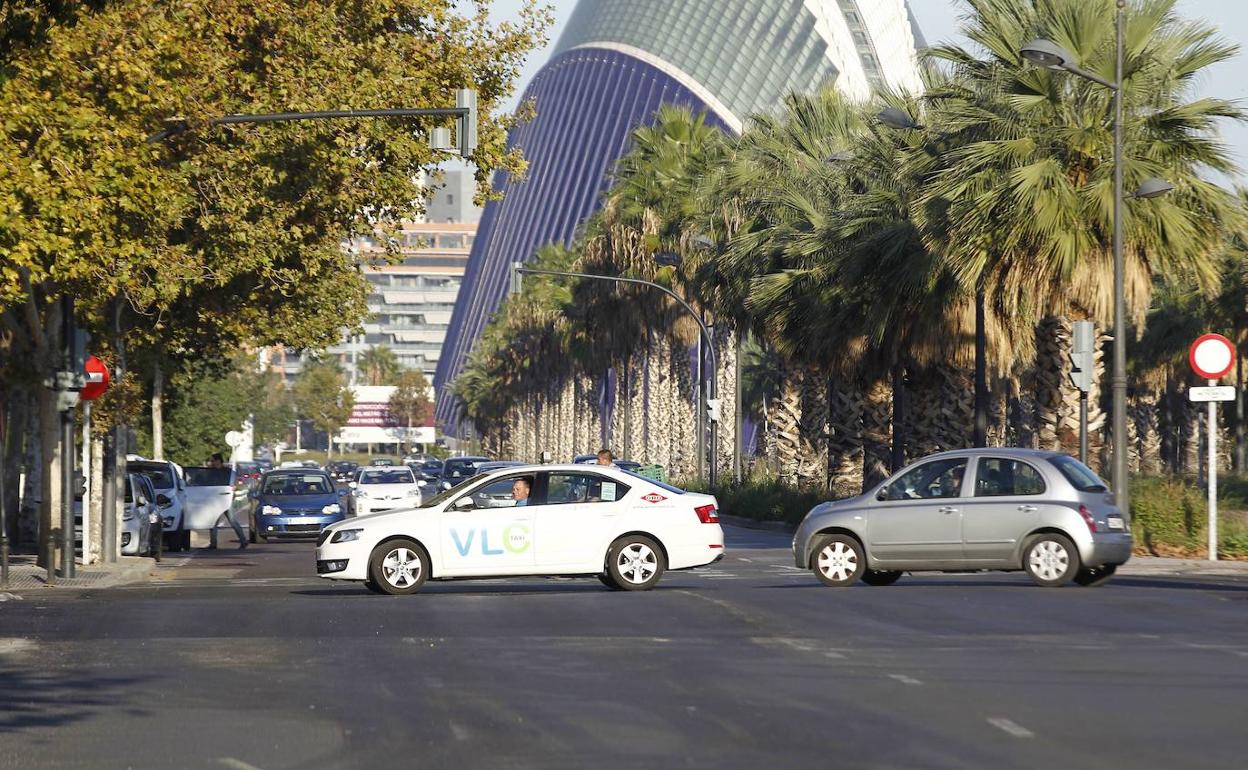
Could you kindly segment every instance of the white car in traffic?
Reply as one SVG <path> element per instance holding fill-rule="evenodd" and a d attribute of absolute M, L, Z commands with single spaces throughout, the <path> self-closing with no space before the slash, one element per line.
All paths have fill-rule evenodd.
<path fill-rule="evenodd" d="M 403 508 L 411 508 L 421 505 L 422 493 L 412 469 L 405 466 L 367 466 L 358 469 L 355 481 L 350 483 L 351 490 L 350 509 L 356 517 Z"/>
<path fill-rule="evenodd" d="M 373 591 L 391 594 L 413 594 L 429 579 L 537 575 L 595 575 L 608 587 L 625 590 L 651 589 L 668 569 L 688 569 L 714 563 L 724 556 L 724 540 L 714 496 L 687 492 L 613 467 L 531 465 L 506 468 L 480 475 L 415 507 L 340 522 L 324 529 L 317 546 L 317 574 L 327 579 L 363 581 Z"/>

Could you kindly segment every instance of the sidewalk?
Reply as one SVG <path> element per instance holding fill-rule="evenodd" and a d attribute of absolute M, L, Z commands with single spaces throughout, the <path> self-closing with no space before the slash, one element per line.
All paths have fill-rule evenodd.
<path fill-rule="evenodd" d="M 1207 560 L 1170 558 L 1135 555 L 1117 571 L 1119 575 L 1143 576 L 1179 576 L 1192 575 L 1215 576 L 1248 576 L 1248 561 L 1221 560 L 1213 562 Z M 749 529 L 771 531 L 779 533 L 791 533 L 795 530 L 790 524 L 778 521 L 758 521 L 742 517 L 721 514 L 720 519 L 725 524 Z"/>
<path fill-rule="evenodd" d="M 58 588 L 89 589 L 107 588 L 147 580 L 155 565 L 154 560 L 146 557 L 120 557 L 117 564 L 76 565 L 75 577 L 71 579 L 57 575 L 56 584 L 52 586 L 46 584 L 47 570 L 36 565 L 36 557 L 32 554 L 17 554 L 10 557 L 10 582 L 7 591 L 54 590 Z"/>

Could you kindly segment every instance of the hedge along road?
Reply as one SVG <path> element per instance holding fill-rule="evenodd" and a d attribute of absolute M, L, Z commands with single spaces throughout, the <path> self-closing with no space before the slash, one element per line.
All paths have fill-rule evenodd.
<path fill-rule="evenodd" d="M 1248 691 L 1248 580 L 1238 577 L 1119 577 L 1101 588 L 1036 589 L 1024 575 L 907 576 L 893 587 L 822 588 L 812 575 L 791 567 L 787 534 L 727 527 L 729 557 L 709 569 L 667 575 L 656 591 L 636 594 L 605 591 L 594 579 L 524 579 L 431 583 L 416 597 L 385 597 L 311 578 L 311 543 L 258 544 L 245 552 L 200 552 L 162 565 L 153 584 L 93 592 L 42 590 L 0 608 L 0 767 L 371 767 L 399 759 L 414 767 L 755 767 L 760 764 L 894 767 L 1235 766 L 1248 746 L 1241 724 L 1243 692 Z"/>

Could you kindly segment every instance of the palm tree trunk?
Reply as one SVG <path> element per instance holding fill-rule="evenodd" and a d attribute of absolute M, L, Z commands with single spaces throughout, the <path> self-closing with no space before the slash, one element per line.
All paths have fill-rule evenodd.
<path fill-rule="evenodd" d="M 863 492 L 887 478 L 890 458 L 891 422 L 891 388 L 886 381 L 878 381 L 867 387 L 863 415 Z"/>
<path fill-rule="evenodd" d="M 819 367 L 811 365 L 800 371 L 800 391 L 798 477 L 798 486 L 807 489 L 827 489 L 827 436 L 829 429 L 829 415 L 827 398 L 826 377 Z"/>
<path fill-rule="evenodd" d="M 830 430 L 828 440 L 828 488 L 834 499 L 858 495 L 863 486 L 862 470 L 863 466 L 863 400 L 861 390 L 848 383 L 829 380 L 827 390 Z"/>
<path fill-rule="evenodd" d="M 786 361 L 781 377 L 781 386 L 779 396 L 774 403 L 769 417 L 772 432 L 768 447 L 774 452 L 779 478 L 783 481 L 795 487 L 800 483 L 800 439 L 801 405 L 800 373 L 792 364 Z"/>

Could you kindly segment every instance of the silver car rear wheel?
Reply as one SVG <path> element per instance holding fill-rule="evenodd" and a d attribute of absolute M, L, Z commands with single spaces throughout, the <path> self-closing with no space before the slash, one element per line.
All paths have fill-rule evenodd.
<path fill-rule="evenodd" d="M 828 535 L 818 541 L 812 554 L 810 567 L 815 574 L 825 585 L 839 587 L 851 585 L 861 577 L 866 567 L 866 558 L 861 544 L 851 537 L 844 535 Z"/>
<path fill-rule="evenodd" d="M 1045 587 L 1055 587 L 1064 585 L 1072 581 L 1080 570 L 1081 566 L 1079 554 L 1071 541 L 1063 535 L 1047 533 L 1036 536 L 1030 541 L 1026 549 L 1023 565 L 1035 583 Z"/>

